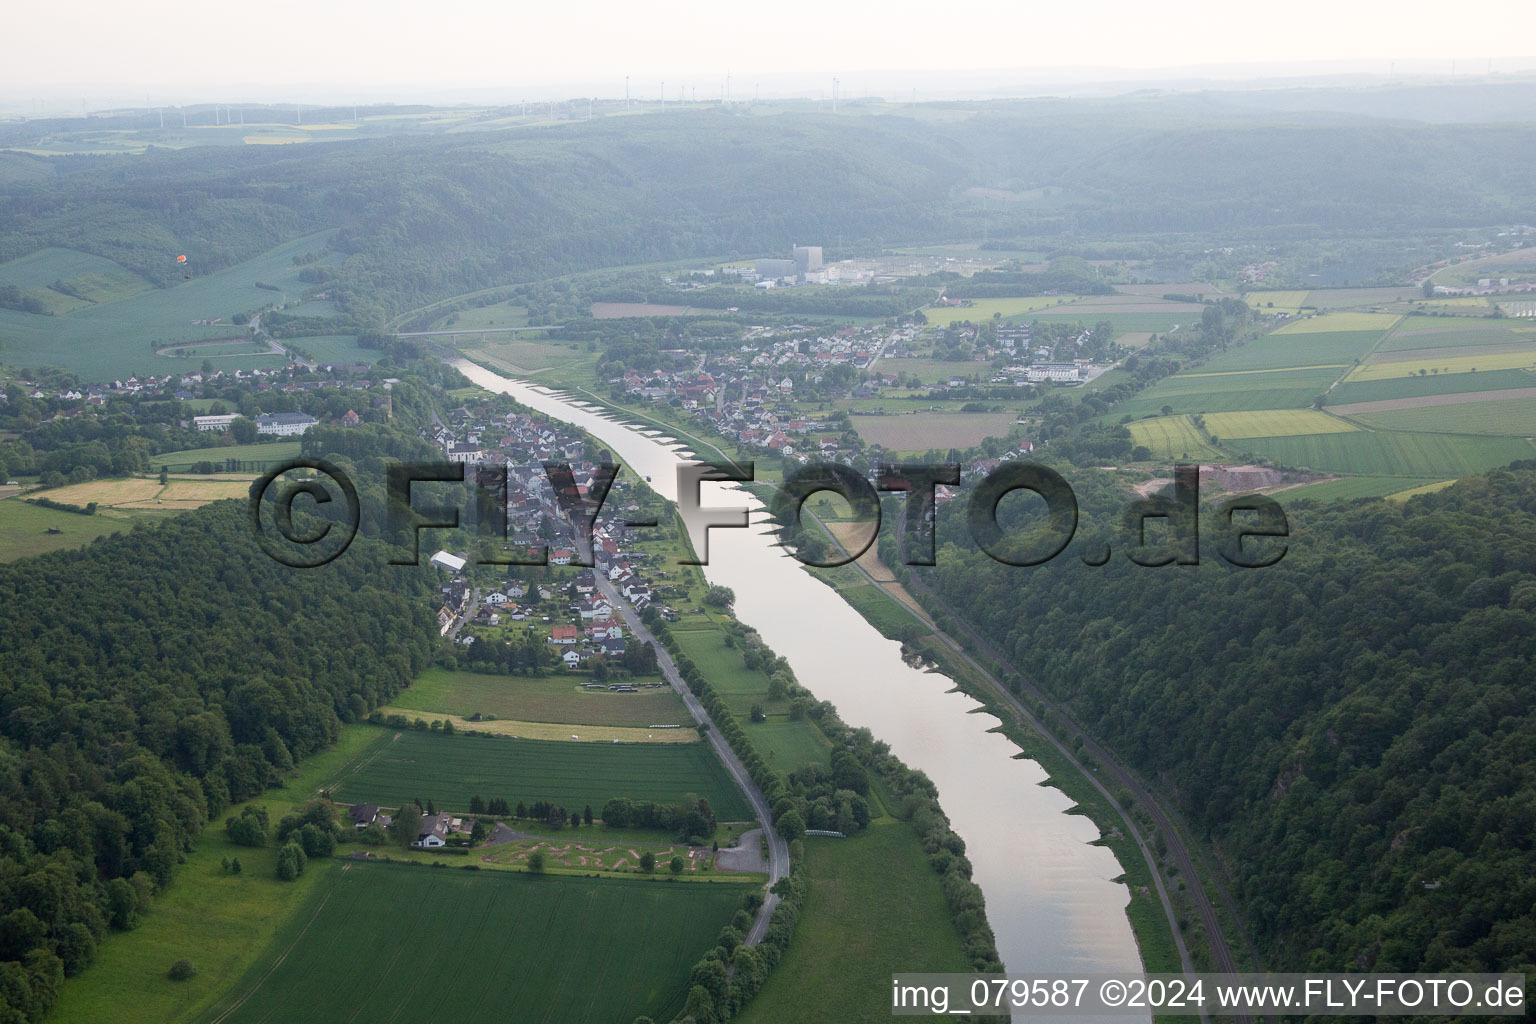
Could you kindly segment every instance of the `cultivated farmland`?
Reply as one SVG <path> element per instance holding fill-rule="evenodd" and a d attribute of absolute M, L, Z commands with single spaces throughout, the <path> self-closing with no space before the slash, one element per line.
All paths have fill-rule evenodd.
<path fill-rule="evenodd" d="M 1212 412 L 1283 408 L 1305 408 L 1336 379 L 1342 368 L 1312 368 L 1202 375 L 1181 375 L 1164 379 L 1129 401 L 1115 408 L 1116 413 L 1142 416 L 1159 412 L 1165 404 L 1175 413 Z"/>
<path fill-rule="evenodd" d="M 1476 402 L 1438 404 L 1354 414 L 1359 421 L 1379 429 L 1531 437 L 1536 436 L 1536 396 Z"/>
<path fill-rule="evenodd" d="M 1361 403 L 1455 394 L 1524 389 L 1536 386 L 1536 374 L 1523 370 L 1504 370 L 1486 372 L 1405 376 L 1365 381 L 1344 381 L 1328 394 L 1328 406 L 1343 406 Z"/>
<path fill-rule="evenodd" d="M 1392 475 L 1442 479 L 1482 472 L 1514 460 L 1536 457 L 1536 447 L 1520 438 L 1462 437 L 1439 434 L 1360 431 L 1341 433 L 1249 439 L 1242 442 L 1242 447 L 1284 465 L 1338 473 L 1388 476 Z"/>
<path fill-rule="evenodd" d="M 926 451 L 931 449 L 966 448 L 979 444 L 985 437 L 1006 436 L 1012 428 L 1016 418 L 1013 413 L 919 413 L 887 416 L 850 416 L 850 423 L 866 442 L 899 451 Z"/>
<path fill-rule="evenodd" d="M 248 332 L 230 322 L 233 315 L 298 297 L 305 287 L 296 279 L 300 269 L 292 259 L 319 250 L 327 233 L 321 232 L 282 244 L 247 262 L 203 275 L 197 269 L 197 252 L 190 253 L 193 278 L 169 288 L 153 288 L 132 293 L 121 268 L 100 271 L 114 282 L 103 286 L 102 294 L 121 296 L 56 316 L 42 316 L 0 309 L 0 336 L 5 342 L 6 363 L 19 366 L 59 366 L 75 371 L 89 380 L 107 380 L 139 373 L 184 373 L 197 369 L 203 356 L 158 355 L 152 350 L 195 345 L 196 341 L 244 339 Z M 270 354 L 230 357 L 220 363 L 222 369 L 283 366 L 284 358 Z M 276 287 L 278 292 L 256 287 L 258 282 Z M 220 319 L 219 325 L 198 322 Z"/>
<path fill-rule="evenodd" d="M 451 1008 L 451 1019 L 467 1024 L 511 1021 L 614 1022 L 645 1015 L 666 1021 L 682 1008 L 689 970 L 739 905 L 740 887 L 546 876 L 520 872 L 444 870 L 416 866 L 347 862 L 328 866 L 329 873 L 243 982 L 201 1019 L 208 1024 L 238 1024 L 279 1020 L 333 1021 L 423 1018 L 423 1005 Z M 428 1012 L 424 1019 L 447 1019 Z"/>
<path fill-rule="evenodd" d="M 639 726 L 677 724 L 691 726 L 692 720 L 676 693 L 669 686 L 630 693 L 582 690 L 579 684 L 587 678 L 570 674 L 539 677 L 485 674 L 432 667 L 423 672 L 409 688 L 395 696 L 390 703 L 397 708 L 426 713 L 444 713 L 467 718 L 477 714 L 530 722 L 567 723 L 600 726 Z"/>
<path fill-rule="evenodd" d="M 1074 297 L 1048 296 L 1030 296 L 976 299 L 971 306 L 925 308 L 922 312 L 932 326 L 943 326 L 962 321 L 979 323 L 993 319 L 993 314 L 998 312 L 1004 319 L 1063 305 L 1074 301 Z"/>
<path fill-rule="evenodd" d="M 751 810 L 712 750 L 704 743 L 662 745 L 591 743 L 442 735 L 411 730 L 399 733 L 380 728 L 378 739 L 340 771 L 330 787 L 336 800 L 396 806 L 403 800 L 421 797 L 447 809 L 466 811 L 472 796 L 504 797 L 511 802 L 548 800 L 575 810 L 590 805 L 598 809 L 613 796 L 670 803 L 692 792 L 709 800 L 720 820 L 747 820 Z"/>
<path fill-rule="evenodd" d="M 1382 337 L 1381 331 L 1355 331 L 1351 332 L 1315 332 L 1300 334 L 1273 333 L 1218 354 L 1204 363 L 1198 372 L 1204 373 L 1330 366 L 1347 366 L 1367 353 Z"/>
<path fill-rule="evenodd" d="M 1207 414 L 1205 418 L 1206 430 L 1220 439 L 1283 436 L 1343 432 L 1357 429 L 1352 424 L 1325 413 L 1310 409 L 1281 409 Z"/>
<path fill-rule="evenodd" d="M 1350 312 L 1331 312 L 1319 316 L 1306 318 L 1285 325 L 1273 333 L 1280 335 L 1293 335 L 1327 333 L 1384 332 L 1393 328 L 1402 317 L 1395 314 L 1385 314 Z"/>
<path fill-rule="evenodd" d="M 1134 445 L 1147 447 L 1155 460 L 1191 459 L 1201 461 L 1219 461 L 1226 458 L 1226 454 L 1208 442 L 1186 414 L 1133 421 L 1127 426 L 1131 433 Z"/>
<path fill-rule="evenodd" d="M 184 450 L 150 456 L 149 461 L 151 468 L 157 470 L 163 468 L 171 471 L 186 470 L 202 462 L 211 462 L 220 467 L 231 458 L 253 469 L 261 469 L 298 457 L 301 450 L 301 441 L 280 441 L 247 445 L 236 445 Z"/>
<path fill-rule="evenodd" d="M 1413 376 L 1464 374 L 1488 371 L 1536 368 L 1536 347 L 1514 347 L 1493 352 L 1484 352 L 1473 355 L 1456 356 L 1436 353 L 1430 357 L 1417 359 L 1400 357 L 1390 360 L 1370 361 L 1354 369 L 1345 380 L 1350 383 Z"/>

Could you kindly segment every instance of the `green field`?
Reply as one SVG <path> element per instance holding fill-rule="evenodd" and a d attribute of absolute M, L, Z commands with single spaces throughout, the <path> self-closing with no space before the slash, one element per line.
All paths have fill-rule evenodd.
<path fill-rule="evenodd" d="M 1226 454 L 1209 443 L 1186 414 L 1133 421 L 1127 426 L 1131 433 L 1133 444 L 1149 448 L 1154 459 L 1165 461 L 1172 459 L 1193 459 L 1203 461 L 1218 461 L 1226 458 Z"/>
<path fill-rule="evenodd" d="M 1307 303 L 1307 291 L 1256 291 L 1243 294 L 1243 299 L 1248 305 L 1266 314 L 1285 313 L 1295 316 L 1303 305 Z"/>
<path fill-rule="evenodd" d="M 864 582 L 861 575 L 859 585 L 839 589 L 839 595 L 887 638 L 898 638 L 901 631 L 915 625 L 920 627 L 926 632 L 929 628 L 918 620 L 916 616 L 873 584 Z M 812 574 L 819 577 L 830 572 L 841 571 L 811 569 Z"/>
<path fill-rule="evenodd" d="M 945 903 L 938 878 L 929 865 L 917 836 L 904 824 L 893 822 L 874 826 L 866 834 L 849 840 L 806 838 L 808 894 L 792 944 L 762 990 L 737 1018 L 742 1024 L 780 1024 L 787 1021 L 835 1021 L 843 1024 L 890 1022 L 891 973 L 908 971 L 968 973 L 969 967 Z"/>
<path fill-rule="evenodd" d="M 1424 396 L 1531 387 L 1536 386 L 1536 374 L 1523 370 L 1502 370 L 1487 372 L 1429 375 L 1366 381 L 1345 381 L 1329 392 L 1327 402 L 1329 406 Z"/>
<path fill-rule="evenodd" d="M 163 468 L 173 471 L 184 471 L 200 462 L 209 461 L 221 466 L 227 459 L 235 459 L 243 463 L 270 465 L 298 457 L 301 450 L 301 441 L 279 441 L 247 445 L 236 445 L 178 451 L 151 456 L 149 460 L 151 469 L 156 470 Z"/>
<path fill-rule="evenodd" d="M 715 629 L 695 630 L 674 628 L 673 636 L 678 646 L 695 664 L 714 689 L 722 695 L 767 695 L 768 679 L 760 672 L 745 668 L 741 651 L 726 647 L 723 641 L 723 633 Z"/>
<path fill-rule="evenodd" d="M 1364 356 L 1382 337 L 1381 331 L 1293 334 L 1282 331 L 1269 334 L 1219 354 L 1206 361 L 1198 370 L 1202 373 L 1311 367 L 1329 365 L 1347 365 Z"/>
<path fill-rule="evenodd" d="M 932 326 L 943 326 L 962 321 L 979 323 L 993 319 L 994 313 L 1000 314 L 1002 318 L 1025 318 L 1023 314 L 1030 314 L 1074 301 L 1076 297 L 1052 296 L 1031 296 L 1023 297 L 985 298 L 972 300 L 972 306 L 924 308 L 922 312 Z"/>
<path fill-rule="evenodd" d="M 772 716 L 765 722 L 745 725 L 748 737 L 759 752 L 776 771 L 788 773 L 812 762 L 829 768 L 831 751 L 829 743 L 814 726 L 804 721 L 792 721 L 782 716 Z"/>
<path fill-rule="evenodd" d="M 1443 479 L 1478 473 L 1516 460 L 1536 457 L 1536 447 L 1520 438 L 1469 437 L 1438 434 L 1361 431 L 1343 433 L 1252 439 L 1241 441 L 1241 448 L 1287 466 L 1305 467 L 1318 471 L 1376 476 L 1404 476 Z"/>
<path fill-rule="evenodd" d="M 1473 320 L 1418 317 L 1406 318 L 1380 347 L 1379 352 L 1403 351 L 1421 349 L 1530 344 L 1536 340 L 1536 328 L 1509 320 Z"/>
<path fill-rule="evenodd" d="M 657 724 L 693 724 L 678 695 L 669 687 L 626 693 L 582 690 L 578 684 L 587 677 L 574 675 L 537 677 L 485 674 L 432 667 L 423 672 L 410 687 L 389 701 L 395 708 L 470 717 L 476 713 L 527 722 L 548 722 L 606 726 L 643 726 Z"/>
<path fill-rule="evenodd" d="M 1091 327 L 1100 322 L 1107 322 L 1116 334 L 1128 332 L 1150 332 L 1161 333 L 1199 321 L 1199 314 L 1191 312 L 1110 312 L 1095 310 L 1075 310 L 1069 305 L 1050 309 L 1011 319 L 1026 321 L 1037 318 L 1049 321 L 1065 319 L 1082 322 L 1086 326 Z"/>
<path fill-rule="evenodd" d="M 229 323 L 234 314 L 295 298 L 303 290 L 293 258 L 318 251 L 328 233 L 320 232 L 277 246 L 251 261 L 207 274 L 199 268 L 197 251 L 189 252 L 192 279 L 168 288 L 154 288 L 128 294 L 124 268 L 99 270 L 111 283 L 103 285 L 102 295 L 123 295 L 61 316 L 41 316 L 0 309 L 0 338 L 8 364 L 24 367 L 59 366 L 75 371 L 87 380 L 98 381 L 140 373 L 184 373 L 198 369 L 203 356 L 155 355 L 152 349 L 163 345 L 188 345 L 197 341 L 246 337 L 246 330 Z M 285 360 L 275 355 L 247 355 L 219 360 L 221 369 L 282 366 Z M 278 286 L 278 293 L 255 287 L 258 281 Z M 217 318 L 224 322 L 210 327 L 192 322 Z"/>
<path fill-rule="evenodd" d="M 1314 334 L 1334 334 L 1348 332 L 1365 332 L 1379 334 L 1393 328 L 1401 318 L 1396 314 L 1353 312 L 1331 312 L 1320 316 L 1310 317 L 1287 324 L 1277 330 L 1276 334 L 1287 336 Z"/>
<path fill-rule="evenodd" d="M 471 796 L 504 797 L 511 803 L 549 800 L 573 810 L 590 805 L 596 810 L 614 796 L 671 803 L 693 792 L 709 800 L 719 820 L 747 820 L 752 814 L 738 789 L 708 744 L 611 744 L 441 735 L 415 731 L 395 732 L 380 728 L 373 743 L 328 781 L 335 799 L 350 803 L 368 802 L 393 807 L 408 799 L 432 800 L 445 809 L 467 812 Z"/>
<path fill-rule="evenodd" d="M 243 981 L 200 1019 L 209 1022 L 452 1020 L 463 1023 L 516 1021 L 627 1022 L 642 1014 L 668 1021 L 683 1005 L 689 971 L 739 906 L 738 887 L 546 876 L 519 872 L 447 870 L 391 864 L 346 862 L 329 866 L 325 878 Z"/>
<path fill-rule="evenodd" d="M 517 339 L 516 335 L 487 334 L 458 339 L 460 345 L 468 356 L 485 360 L 511 373 L 528 374 L 568 367 L 581 361 L 584 354 L 568 345 Z"/>
<path fill-rule="evenodd" d="M 0 562 L 9 562 L 21 558 L 60 549 L 81 547 L 98 537 L 130 529 L 133 521 L 130 517 L 99 513 L 95 515 L 83 515 L 66 511 L 44 508 L 28 503 L 17 497 L 0 500 Z M 47 533 L 50 528 L 62 531 L 56 534 Z"/>
<path fill-rule="evenodd" d="M 1163 405 L 1171 406 L 1173 413 L 1215 412 L 1308 407 L 1316 396 L 1323 394 L 1345 368 L 1339 367 L 1222 374 L 1173 376 L 1158 382 L 1138 396 L 1116 407 L 1114 412 L 1139 417 L 1158 413 Z"/>
<path fill-rule="evenodd" d="M 62 248 L 47 248 L 0 265 L 0 285 L 16 286 L 27 296 L 37 298 L 52 315 L 60 315 L 95 304 L 121 299 L 149 289 L 153 286 L 139 275 L 106 258 Z M 52 288 L 61 283 L 63 291 Z"/>
<path fill-rule="evenodd" d="M 1393 476 L 1359 476 L 1335 479 L 1284 490 L 1273 495 L 1283 504 L 1298 500 L 1334 501 L 1370 497 L 1384 497 L 1420 485 L 1412 478 Z"/>
<path fill-rule="evenodd" d="M 1205 428 L 1216 437 L 1226 439 L 1299 435 L 1344 432 L 1357 429 L 1353 424 L 1313 409 L 1281 409 L 1214 413 L 1205 417 Z"/>
<path fill-rule="evenodd" d="M 1456 375 L 1490 371 L 1536 369 L 1536 347 L 1515 346 L 1471 355 L 1453 355 L 1439 354 L 1437 350 L 1417 350 L 1426 353 L 1423 357 L 1372 360 L 1352 370 L 1346 381 L 1354 382 L 1400 378 L 1409 376 Z"/>
<path fill-rule="evenodd" d="M 317 863 L 294 883 L 282 883 L 275 879 L 276 846 L 255 849 L 234 845 L 221 825 L 224 817 L 239 814 L 243 805 L 235 805 L 206 828 L 175 873 L 171 887 L 156 893 L 152 907 L 133 932 L 107 934 L 91 967 L 65 984 L 62 997 L 49 1019 L 50 1024 L 94 1024 L 125 1019 L 124 1007 L 133 1006 L 132 1020 L 178 1024 L 194 1019 L 215 1000 L 231 992 L 284 925 L 291 921 L 313 886 L 326 876 L 324 863 Z M 344 725 L 336 745 L 306 760 L 283 789 L 272 789 L 249 803 L 267 807 L 275 821 L 316 793 L 318 781 L 332 773 L 374 739 L 374 731 L 365 726 Z M 198 972 L 194 978 L 178 984 L 165 978 L 169 966 L 178 959 L 191 958 Z M 220 861 L 237 856 L 245 869 L 239 876 L 224 872 Z"/>
<path fill-rule="evenodd" d="M 1370 426 L 1391 430 L 1496 435 L 1523 437 L 1536 436 L 1536 397 L 1433 406 L 1358 414 L 1354 418 Z"/>
<path fill-rule="evenodd" d="M 374 364 L 383 354 L 380 350 L 362 348 L 357 345 L 357 338 L 353 335 L 329 335 L 287 338 L 280 339 L 280 343 L 302 351 L 321 364 L 356 362 Z M 301 308 L 308 314 L 310 309 L 307 305 Z"/>

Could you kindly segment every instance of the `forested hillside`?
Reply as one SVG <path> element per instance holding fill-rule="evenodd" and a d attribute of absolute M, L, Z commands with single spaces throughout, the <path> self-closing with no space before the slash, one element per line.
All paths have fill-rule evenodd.
<path fill-rule="evenodd" d="M 186 252 L 195 275 L 213 272 L 324 228 L 336 231 L 316 244 L 306 280 L 326 287 L 360 328 L 427 302 L 491 286 L 528 282 L 593 268 L 683 259 L 714 259 L 782 252 L 796 240 L 835 247 L 1027 236 L 1061 240 L 1176 232 L 1219 233 L 1224 240 L 1277 240 L 1350 230 L 1370 234 L 1521 221 L 1536 197 L 1532 178 L 1516 172 L 1536 155 L 1536 128 L 1513 124 L 1492 132 L 1461 125 L 1417 125 L 1291 113 L 1194 115 L 1177 104 L 1124 100 L 996 103 L 949 111 L 943 118 L 820 114 L 738 115 L 719 108 L 506 131 L 295 146 L 204 147 L 131 156 L 5 157 L 0 205 L 0 261 L 52 246 L 81 249 L 116 261 L 163 287 L 181 281 L 173 255 Z M 974 186 L 1017 190 L 1015 200 L 983 202 L 965 192 Z"/>
<path fill-rule="evenodd" d="M 107 929 L 129 930 L 156 890 L 173 882 L 175 866 L 206 824 L 228 806 L 281 781 L 298 760 L 335 740 L 339 726 L 391 697 L 427 662 L 434 635 L 426 575 L 389 564 L 383 544 L 359 536 L 345 556 L 317 570 L 291 570 L 265 555 L 253 539 L 244 502 L 222 502 L 155 526 L 100 540 L 88 547 L 0 566 L 0 1022 L 38 1021 L 56 998 L 62 978 L 85 968 Z"/>
<path fill-rule="evenodd" d="M 962 515 L 949 516 L 933 576 L 946 600 L 968 617 L 1025 675 L 1068 705 L 1080 722 L 1174 798 L 1234 875 L 1246 919 L 1275 970 L 1536 970 L 1536 586 L 1536 463 L 1526 461 L 1401 505 L 1377 500 L 1329 506 L 1287 505 L 1292 533 L 1286 558 L 1270 569 L 1232 570 L 1209 549 L 1199 567 L 1142 568 L 1117 553 L 1105 568 L 1087 568 L 1071 550 L 1042 568 L 1014 568 L 994 562 L 961 536 Z M 1003 503 L 1004 524 L 1018 530 L 1022 512 Z M 1072 482 L 1082 495 L 1103 487 L 1077 473 Z"/>

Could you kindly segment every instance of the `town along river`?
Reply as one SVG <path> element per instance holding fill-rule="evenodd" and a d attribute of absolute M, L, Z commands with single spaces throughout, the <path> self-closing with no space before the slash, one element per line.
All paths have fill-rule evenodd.
<path fill-rule="evenodd" d="M 898 642 L 885 638 L 827 585 L 815 579 L 777 545 L 766 527 L 760 501 L 732 484 L 704 484 L 703 506 L 754 508 L 752 528 L 710 530 L 706 579 L 734 590 L 736 615 L 790 663 L 798 680 L 817 698 L 832 702 L 848 725 L 867 727 L 910 767 L 922 770 L 938 787 L 942 806 L 965 843 L 1004 965 L 1011 972 L 1141 971 L 1140 960 L 1124 910 L 1130 896 L 1125 884 L 1110 881 L 1122 872 L 1110 850 L 1089 844 L 1099 837 L 1097 827 L 1085 817 L 1066 813 L 1073 804 L 1057 789 L 1041 785 L 1047 776 L 1034 761 L 1014 758 L 1019 749 L 993 729 L 999 721 L 988 713 L 971 713 L 979 702 L 955 690 L 948 677 L 904 663 Z M 667 499 L 676 500 L 676 467 L 692 453 L 666 435 L 616 421 L 584 402 L 457 360 L 453 364 L 473 382 L 583 430 L 602 441 Z"/>

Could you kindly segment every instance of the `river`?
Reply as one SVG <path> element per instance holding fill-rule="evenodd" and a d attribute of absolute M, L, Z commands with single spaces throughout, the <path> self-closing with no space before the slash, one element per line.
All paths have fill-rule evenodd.
<path fill-rule="evenodd" d="M 1140 960 L 1124 909 L 1130 896 L 1125 884 L 1110 881 L 1122 872 L 1111 851 L 1091 844 L 1100 834 L 1089 818 L 1065 813 L 1073 804 L 1057 789 L 1041 785 L 1047 775 L 1034 761 L 1014 758 L 1019 749 L 992 729 L 1000 723 L 972 698 L 955 690 L 949 677 L 912 668 L 900 658 L 900 644 L 885 638 L 850 606 L 773 544 L 757 499 L 732 484 L 704 484 L 703 505 L 754 508 L 751 529 L 711 529 L 706 579 L 734 589 L 736 615 L 790 662 L 798 680 L 818 698 L 832 701 L 847 724 L 867 727 L 909 766 L 923 770 L 938 787 L 942 806 L 966 845 L 1004 964 L 1011 973 L 1141 971 Z M 666 435 L 621 423 L 584 403 L 457 359 L 454 365 L 476 384 L 576 426 L 604 442 L 669 500 L 676 500 L 676 466 L 692 453 Z"/>

